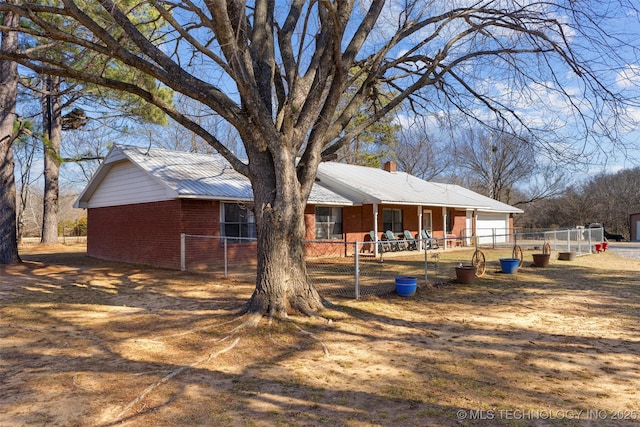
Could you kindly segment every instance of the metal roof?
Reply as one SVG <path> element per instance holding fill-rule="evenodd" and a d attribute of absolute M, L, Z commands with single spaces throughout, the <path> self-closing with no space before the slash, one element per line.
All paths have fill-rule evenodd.
<path fill-rule="evenodd" d="M 220 154 L 198 154 L 154 148 L 150 149 L 132 146 L 115 145 L 108 154 L 103 163 L 77 201 L 76 205 L 83 201 L 88 201 L 115 162 L 129 161 L 141 168 L 152 177 L 169 189 L 177 198 L 202 198 L 222 200 L 231 200 L 248 201 L 253 200 L 253 193 L 249 179 L 234 170 L 226 160 Z M 309 199 L 309 203 L 346 206 L 354 205 L 352 201 L 318 184 L 313 186 Z"/>
<path fill-rule="evenodd" d="M 341 188 L 343 193 L 347 192 L 352 200 L 362 203 L 397 204 L 456 207 L 467 209 L 490 209 L 489 204 L 478 198 L 472 198 L 466 193 L 455 191 L 451 188 L 423 180 L 403 172 L 391 172 L 381 169 L 330 162 L 320 164 L 318 175 L 319 181 L 338 192 L 337 188 Z"/>
<path fill-rule="evenodd" d="M 458 185 L 451 184 L 433 183 L 436 185 L 442 186 L 446 188 L 446 190 L 454 195 L 458 194 L 476 200 L 485 206 L 482 210 L 503 213 L 524 213 L 523 210 L 499 201 L 483 195 Z"/>
<path fill-rule="evenodd" d="M 120 147 L 124 155 L 131 161 L 175 191 L 179 197 L 190 197 L 205 196 L 213 198 L 224 198 L 236 200 L 253 200 L 253 195 L 250 183 L 248 179 L 234 170 L 222 156 L 215 154 L 199 154 L 159 149 L 150 149 L 135 147 Z"/>
<path fill-rule="evenodd" d="M 519 213 L 523 211 L 456 185 L 428 182 L 403 172 L 391 172 L 381 169 L 331 162 L 320 163 L 316 182 L 313 187 L 309 200 L 311 204 L 346 206 L 366 204 L 397 204 L 447 207 L 509 213 Z M 254 199 L 249 179 L 234 170 L 220 154 L 198 154 L 154 148 L 115 145 L 76 203 L 88 201 L 99 186 L 113 164 L 123 161 L 131 161 L 168 189 L 168 193 L 180 198 L 199 198 L 248 201 Z"/>

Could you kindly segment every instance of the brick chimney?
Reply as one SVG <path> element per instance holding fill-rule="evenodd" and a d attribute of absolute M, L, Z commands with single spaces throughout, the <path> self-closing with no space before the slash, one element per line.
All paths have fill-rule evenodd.
<path fill-rule="evenodd" d="M 397 166 L 396 162 L 392 161 L 388 161 L 384 163 L 383 168 L 386 171 L 392 173 L 396 173 L 397 171 Z"/>

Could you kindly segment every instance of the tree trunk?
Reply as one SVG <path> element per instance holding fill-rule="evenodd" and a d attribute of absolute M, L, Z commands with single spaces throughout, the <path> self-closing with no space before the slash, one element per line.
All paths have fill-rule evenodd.
<path fill-rule="evenodd" d="M 14 172 L 13 140 L 16 136 L 13 129 L 15 118 L 16 102 L 18 82 L 18 72 L 16 63 L 7 61 L 0 61 L 0 264 L 11 264 L 20 262 L 17 245 L 16 226 L 16 192 Z M 2 36 L 1 47 L 2 51 L 16 51 L 18 44 L 18 33 L 3 31 Z M 19 17 L 9 12 L 4 15 L 3 25 L 10 28 L 17 28 L 19 23 Z"/>
<path fill-rule="evenodd" d="M 309 315 L 314 315 L 323 308 L 322 300 L 316 290 L 308 281 L 305 257 L 305 248 L 306 230 L 304 218 L 306 199 L 301 193 L 293 160 L 278 164 L 274 167 L 256 166 L 265 159 L 257 160 L 253 159 L 252 164 L 261 174 L 252 179 L 254 195 L 257 232 L 257 271 L 256 288 L 247 306 L 247 312 L 283 318 L 291 311 L 297 311 Z M 264 171 L 269 169 L 273 175 L 265 176 Z"/>
<path fill-rule="evenodd" d="M 59 93 L 60 82 L 58 77 L 44 76 L 45 86 L 45 94 L 43 98 L 43 123 L 45 136 L 43 140 L 44 146 L 44 187 L 43 210 L 43 220 L 41 238 L 41 243 L 54 244 L 58 243 L 58 220 L 60 152 L 62 127 L 62 117 Z"/>

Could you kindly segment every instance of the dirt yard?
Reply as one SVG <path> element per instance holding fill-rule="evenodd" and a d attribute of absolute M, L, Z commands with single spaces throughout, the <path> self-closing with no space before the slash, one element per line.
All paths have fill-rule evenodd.
<path fill-rule="evenodd" d="M 640 260 L 625 259 L 609 252 L 565 262 L 555 260 L 545 269 L 524 265 L 516 275 L 500 274 L 498 265 L 489 265 L 487 275 L 471 286 L 448 283 L 420 287 L 413 298 L 390 295 L 360 300 L 332 300 L 337 306 L 325 313 L 331 323 L 296 316 L 285 322 L 261 322 L 258 327 L 243 326 L 244 319 L 236 314 L 253 290 L 250 283 L 217 280 L 205 275 L 147 268 L 90 259 L 77 247 L 62 246 L 54 248 L 30 247 L 22 251 L 24 265 L 0 268 L 0 384 L 0 426 L 455 426 L 640 425 Z"/>

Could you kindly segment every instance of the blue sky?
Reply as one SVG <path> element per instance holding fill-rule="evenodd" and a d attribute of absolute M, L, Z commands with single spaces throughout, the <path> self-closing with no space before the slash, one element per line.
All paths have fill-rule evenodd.
<path fill-rule="evenodd" d="M 607 110 L 600 112 L 580 98 L 585 89 L 578 77 L 567 69 L 558 68 L 558 75 L 541 74 L 535 82 L 510 82 L 502 70 L 487 63 L 484 69 L 463 69 L 461 71 L 477 77 L 477 88 L 502 101 L 521 115 L 528 126 L 539 128 L 541 133 L 553 125 L 556 129 L 556 139 L 550 142 L 555 150 L 567 153 L 572 150 L 582 154 L 585 161 L 581 171 L 587 176 L 604 171 L 613 172 L 626 167 L 633 167 L 640 164 L 640 130 L 636 124 L 640 119 L 640 104 L 619 112 L 621 117 L 629 121 L 618 128 L 621 145 L 614 146 L 605 138 L 595 133 L 585 137 L 578 137 L 582 117 L 577 116 L 567 101 L 560 96 L 551 78 L 555 78 L 563 83 L 563 89 L 566 93 L 574 95 L 573 100 L 602 121 L 601 133 L 614 129 L 613 118 Z M 579 33 L 567 27 L 565 35 L 579 48 L 575 53 L 592 59 L 594 64 L 602 69 L 600 76 L 607 87 L 627 95 L 637 96 L 640 85 L 640 65 L 638 61 L 638 52 L 631 46 L 640 46 L 640 28 L 637 13 L 622 14 L 609 8 L 613 14 L 606 27 L 610 34 L 623 39 L 630 47 L 615 49 L 616 56 L 606 57 L 597 49 L 591 49 Z M 401 14 L 399 7 L 405 2 L 390 2 L 376 33 L 371 39 L 372 46 L 383 43 L 391 28 L 396 25 Z M 236 92 L 222 74 L 212 72 L 211 64 L 198 63 L 200 73 L 212 76 L 227 88 L 230 95 Z M 474 115 L 487 121 L 492 120 L 487 110 L 470 103 L 468 109 Z M 438 110 L 438 105 L 433 102 L 431 114 L 443 114 L 444 110 Z M 120 137 L 117 142 L 136 143 L 137 139 Z M 603 7 L 614 8 L 617 2 L 602 2 Z M 513 91 L 513 83 L 520 84 L 520 91 Z M 425 47 L 437 51 L 439 44 Z M 400 45 L 394 53 L 400 55 L 403 49 Z M 532 63 L 530 68 L 533 76 L 536 63 Z M 466 0 L 454 2 L 462 6 L 466 4 Z M 560 20 L 569 22 L 569 18 L 560 16 Z M 451 3 L 432 3 L 445 6 Z M 425 34 L 415 34 L 418 38 Z M 614 70 L 606 70 L 610 65 Z"/>

